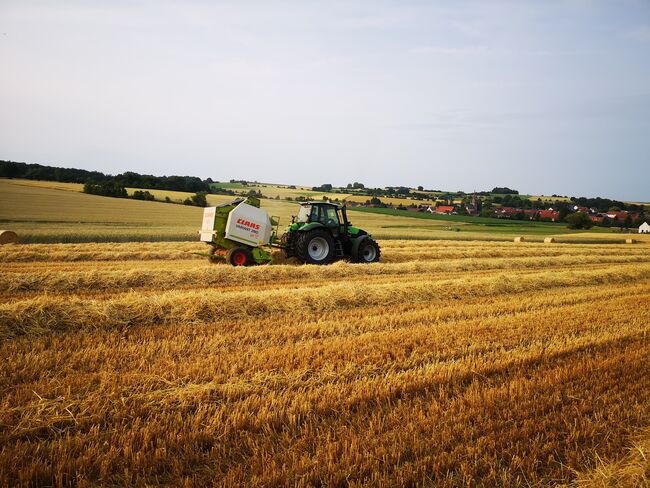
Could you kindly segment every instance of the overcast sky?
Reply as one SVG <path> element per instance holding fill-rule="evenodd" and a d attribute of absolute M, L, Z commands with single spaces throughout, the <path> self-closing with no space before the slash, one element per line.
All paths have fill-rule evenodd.
<path fill-rule="evenodd" d="M 503 2 L 477 1 L 176 1 L 0 1 L 0 159 L 77 167 L 115 173 L 128 170 L 156 174 L 188 174 L 220 180 L 241 179 L 314 185 L 360 181 L 372 186 L 404 185 L 451 190 L 485 190 L 497 186 L 512 186 L 523 193 L 598 196 L 650 201 L 650 0 Z"/>

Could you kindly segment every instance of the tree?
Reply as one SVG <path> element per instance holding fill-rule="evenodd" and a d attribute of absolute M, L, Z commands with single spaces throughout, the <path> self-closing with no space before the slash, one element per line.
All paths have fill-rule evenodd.
<path fill-rule="evenodd" d="M 642 225 L 645 221 L 644 215 L 642 213 L 634 222 L 633 227 L 638 227 Z"/>
<path fill-rule="evenodd" d="M 89 181 L 83 185 L 83 192 L 96 195 L 120 198 L 128 198 L 128 193 L 124 187 L 115 181 L 103 181 L 99 182 Z"/>
<path fill-rule="evenodd" d="M 632 228 L 633 221 L 632 216 L 629 214 L 628 214 L 625 219 L 623 224 L 624 228 L 629 229 L 631 226 Z"/>
<path fill-rule="evenodd" d="M 197 193 L 193 195 L 190 199 L 190 205 L 192 205 L 200 207 L 207 207 L 208 205 L 207 201 L 206 194 L 205 192 L 197 192 Z"/>
<path fill-rule="evenodd" d="M 417 187 L 418 191 L 423 191 L 424 189 L 424 187 L 423 186 L 419 186 Z"/>
<path fill-rule="evenodd" d="M 376 197 L 372 197 L 370 200 L 366 200 L 366 203 L 368 203 L 371 205 L 381 205 L 381 201 L 380 199 Z"/>
<path fill-rule="evenodd" d="M 491 193 L 496 194 L 518 194 L 520 193 L 516 190 L 511 189 L 507 187 L 495 187 L 491 192 Z"/>
<path fill-rule="evenodd" d="M 131 198 L 138 200 L 153 201 L 155 196 L 148 191 L 136 190 L 132 194 Z"/>
<path fill-rule="evenodd" d="M 582 212 L 577 212 L 567 216 L 565 221 L 569 224 L 567 228 L 574 229 L 589 229 L 593 226 L 593 222 L 591 220 L 588 215 Z"/>
<path fill-rule="evenodd" d="M 570 212 L 569 208 L 566 206 L 560 206 L 558 210 L 559 214 L 559 221 L 563 221 L 566 219 Z"/>
<path fill-rule="evenodd" d="M 332 184 L 321 184 L 323 185 L 319 186 L 312 187 L 312 191 L 316 191 L 329 192 L 331 191 L 333 187 Z"/>

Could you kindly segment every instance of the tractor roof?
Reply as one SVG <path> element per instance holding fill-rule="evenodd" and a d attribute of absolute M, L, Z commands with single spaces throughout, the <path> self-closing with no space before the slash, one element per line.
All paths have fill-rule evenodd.
<path fill-rule="evenodd" d="M 310 202 L 305 202 L 301 203 L 302 206 L 315 205 L 325 205 L 340 208 L 342 207 L 342 205 L 330 202 L 322 201 L 308 201 Z"/>

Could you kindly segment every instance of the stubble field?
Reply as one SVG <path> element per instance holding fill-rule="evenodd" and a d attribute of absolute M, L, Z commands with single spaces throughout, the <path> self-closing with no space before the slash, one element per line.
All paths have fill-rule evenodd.
<path fill-rule="evenodd" d="M 518 485 L 539 486 L 563 484 L 630 485 L 649 483 L 650 374 L 650 245 L 513 244 L 507 242 L 382 241 L 382 263 L 370 265 L 297 266 L 292 263 L 242 269 L 210 264 L 190 253 L 203 247 L 195 243 L 5 245 L 0 251 L 0 485 L 245 485 Z"/>

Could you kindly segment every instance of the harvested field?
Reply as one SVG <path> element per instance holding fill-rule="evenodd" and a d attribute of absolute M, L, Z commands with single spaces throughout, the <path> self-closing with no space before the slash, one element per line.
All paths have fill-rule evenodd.
<path fill-rule="evenodd" d="M 381 242 L 384 262 L 367 266 L 341 262 L 327 267 L 281 265 L 241 268 L 209 263 L 191 252 L 205 250 L 199 243 L 10 245 L 0 248 L 0 399 L 0 485 L 243 485 L 532 485 L 640 485 L 649 481 L 650 377 L 646 372 L 650 356 L 650 246 L 643 242 L 632 245 L 390 240 Z"/>

